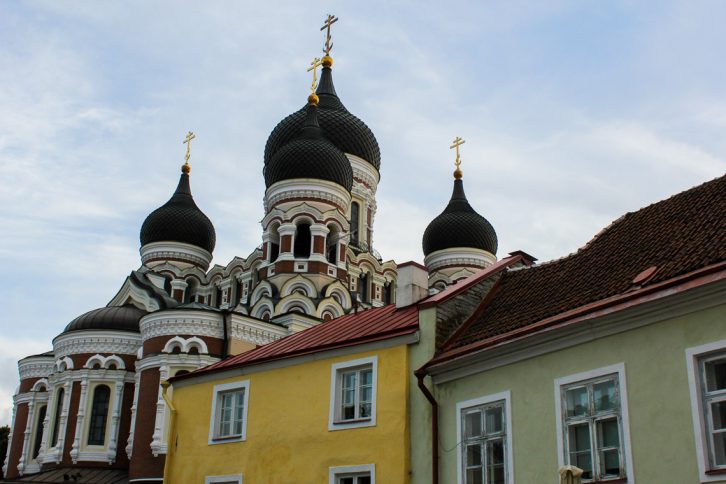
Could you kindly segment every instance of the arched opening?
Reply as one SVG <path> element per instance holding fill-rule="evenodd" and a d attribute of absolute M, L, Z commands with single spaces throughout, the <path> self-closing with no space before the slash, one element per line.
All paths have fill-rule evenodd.
<path fill-rule="evenodd" d="M 325 311 L 322 316 L 323 316 L 323 321 L 329 321 L 333 319 L 333 315 L 331 312 L 327 311 Z"/>
<path fill-rule="evenodd" d="M 35 459 L 38 457 L 40 449 L 42 439 L 43 427 L 43 423 L 46 417 L 47 405 L 42 405 L 39 410 L 36 424 L 33 447 L 33 451 L 32 458 Z"/>
<path fill-rule="evenodd" d="M 294 257 L 299 258 L 309 258 L 311 251 L 311 237 L 310 224 L 306 223 L 302 223 L 298 225 L 297 224 L 294 242 Z"/>
<path fill-rule="evenodd" d="M 278 230 L 280 224 L 275 224 L 270 227 L 269 236 L 270 234 L 269 243 L 269 247 L 268 260 L 273 263 L 278 258 L 280 249 L 280 236 Z"/>
<path fill-rule="evenodd" d="M 194 302 L 198 287 L 198 283 L 196 279 L 191 277 L 187 279 L 186 278 L 187 286 L 184 296 L 184 303 Z"/>
<path fill-rule="evenodd" d="M 359 242 L 359 235 L 358 231 L 359 227 L 360 209 L 359 203 L 355 201 L 351 203 L 350 212 L 351 213 L 350 220 L 350 243 L 354 246 L 358 246 Z"/>
<path fill-rule="evenodd" d="M 94 370 L 98 370 L 101 369 L 101 364 L 97 362 L 92 366 L 93 371 Z"/>
<path fill-rule="evenodd" d="M 327 236 L 326 249 L 326 257 L 328 262 L 332 264 L 336 264 L 338 259 L 337 252 L 339 237 L 340 239 L 339 231 L 336 225 L 332 224 L 328 226 L 329 232 Z"/>
<path fill-rule="evenodd" d="M 222 291 L 220 287 L 221 286 L 215 286 L 215 303 L 216 307 L 220 307 L 222 304 Z"/>
<path fill-rule="evenodd" d="M 389 281 L 384 284 L 383 293 L 384 304 L 386 305 L 394 303 L 393 302 L 393 286 L 394 286 L 393 282 Z"/>
<path fill-rule="evenodd" d="M 269 321 L 271 316 L 269 311 L 267 311 L 263 313 L 261 319 L 265 321 Z"/>
<path fill-rule="evenodd" d="M 181 347 L 177 345 L 175 345 L 171 350 L 171 354 L 179 354 L 183 351 L 181 351 Z"/>
<path fill-rule="evenodd" d="M 52 427 L 51 442 L 51 447 L 55 447 L 58 443 L 59 433 L 60 417 L 62 412 L 64 397 L 64 388 L 59 388 L 56 399 L 56 406 L 55 410 L 53 423 Z"/>
<path fill-rule="evenodd" d="M 234 280 L 235 282 L 235 298 L 233 302 L 234 306 L 238 304 L 242 301 L 243 283 L 239 280 L 235 278 Z"/>
<path fill-rule="evenodd" d="M 369 279 L 369 274 L 363 273 L 359 276 L 358 283 L 358 292 L 360 302 L 368 303 L 370 302 Z"/>
<path fill-rule="evenodd" d="M 87 445 L 105 445 L 106 424 L 108 415 L 110 397 L 110 388 L 106 385 L 100 385 L 95 388 L 93 396 L 91 414 L 89 425 L 89 429 Z"/>
<path fill-rule="evenodd" d="M 108 367 L 109 370 L 115 370 L 117 369 L 117 365 L 113 363 L 111 363 Z"/>
<path fill-rule="evenodd" d="M 189 349 L 188 354 L 191 355 L 198 355 L 199 353 L 199 349 L 197 346 L 193 346 Z"/>

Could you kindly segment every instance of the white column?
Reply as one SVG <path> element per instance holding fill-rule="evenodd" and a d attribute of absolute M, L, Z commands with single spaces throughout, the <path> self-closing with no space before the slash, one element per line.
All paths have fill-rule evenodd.
<path fill-rule="evenodd" d="M 296 225 L 292 223 L 286 223 L 278 226 L 278 232 L 280 236 L 280 253 L 277 260 L 290 260 L 295 259 L 293 255 L 294 251 Z M 291 244 L 289 252 L 283 252 L 282 247 L 283 237 L 291 235 Z"/>
<path fill-rule="evenodd" d="M 327 262 L 326 252 L 327 242 L 327 236 L 330 231 L 325 225 L 321 224 L 314 224 L 310 226 L 311 238 L 311 253 L 310 260 L 315 260 L 323 262 Z M 323 253 L 319 254 L 315 253 L 314 248 L 314 241 L 316 236 L 323 236 Z"/>
<path fill-rule="evenodd" d="M 128 458 L 131 459 L 132 455 L 133 444 L 136 419 L 136 412 L 138 403 L 139 391 L 141 372 L 137 370 L 134 376 L 134 390 L 133 403 L 131 409 L 131 421 L 129 435 L 126 448 L 125 448 Z"/>
<path fill-rule="evenodd" d="M 27 403 L 28 410 L 26 423 L 26 427 L 24 433 L 24 438 L 21 455 L 19 461 L 17 468 L 21 476 L 24 474 L 26 457 L 27 457 L 32 433 L 32 428 L 34 409 L 35 405 L 34 398 L 32 398 Z"/>
<path fill-rule="evenodd" d="M 82 431 L 85 418 L 89 378 L 87 373 L 82 376 L 81 383 L 81 391 L 75 431 L 71 452 L 70 450 L 70 456 L 74 464 L 77 464 L 80 447 L 80 441 L 82 437 Z"/>
<path fill-rule="evenodd" d="M 116 382 L 115 387 L 115 392 L 113 412 L 112 416 L 108 450 L 107 454 L 108 461 L 110 465 L 115 461 L 117 449 L 117 444 L 119 429 L 120 413 L 121 409 L 124 385 L 125 383 L 122 376 L 121 380 Z"/>
<path fill-rule="evenodd" d="M 166 408 L 166 404 L 163 398 L 163 390 L 160 384 L 158 390 L 155 424 L 151 445 L 152 454 L 156 457 L 161 453 L 165 453 L 165 449 L 163 449 L 164 425 Z M 169 365 L 162 365 L 159 369 L 160 383 L 168 378 L 169 370 Z"/>

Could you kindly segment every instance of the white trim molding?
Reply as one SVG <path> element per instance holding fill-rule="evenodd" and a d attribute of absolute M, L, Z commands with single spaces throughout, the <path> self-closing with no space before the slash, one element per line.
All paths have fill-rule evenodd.
<path fill-rule="evenodd" d="M 465 247 L 456 247 L 454 248 L 444 249 L 433 252 L 426 256 L 424 260 L 424 264 L 429 271 L 432 272 L 440 268 L 450 266 L 473 266 L 483 268 L 487 267 L 493 264 L 497 261 L 496 256 L 485 250 Z"/>
<path fill-rule="evenodd" d="M 45 355 L 43 356 L 36 356 L 24 358 L 18 362 L 18 368 L 20 380 L 24 380 L 30 378 L 41 378 L 46 377 L 53 373 L 55 360 L 53 355 Z"/>
<path fill-rule="evenodd" d="M 710 482 L 722 482 L 726 477 L 722 474 L 710 475 L 706 472 L 711 469 L 710 458 L 710 447 L 708 443 L 706 411 L 703 407 L 703 384 L 700 374 L 700 359 L 719 353 L 722 356 L 726 356 L 726 339 L 686 349 L 686 360 L 693 424 L 696 451 L 699 474 L 699 481 L 703 483 Z"/>
<path fill-rule="evenodd" d="M 370 357 L 363 358 L 337 363 L 331 365 L 331 375 L 328 430 L 333 431 L 376 426 L 377 383 L 377 377 L 378 355 Z M 358 419 L 354 421 L 341 421 L 338 416 L 342 397 L 342 391 L 340 375 L 346 370 L 352 369 L 370 367 L 372 371 L 372 379 L 371 414 L 369 418 L 362 419 Z M 355 385 L 360 385 L 357 381 Z"/>
<path fill-rule="evenodd" d="M 556 430 L 558 461 L 558 468 L 566 465 L 564 454 L 565 450 L 563 437 L 564 425 L 562 411 L 561 387 L 576 383 L 616 374 L 618 378 L 620 401 L 620 416 L 622 424 L 622 441 L 623 445 L 622 456 L 628 484 L 635 484 L 636 480 L 633 467 L 632 448 L 630 436 L 630 430 L 626 379 L 624 362 L 608 366 L 554 379 L 554 389 L 556 416 Z"/>
<path fill-rule="evenodd" d="M 102 331 L 98 330 L 87 330 L 85 331 L 76 331 L 62 334 L 56 337 L 53 341 L 54 352 L 56 358 L 60 359 L 68 355 L 88 353 L 94 354 L 98 353 L 136 355 L 138 348 L 141 344 L 141 338 L 138 333 L 119 331 L 106 330 Z"/>
<path fill-rule="evenodd" d="M 266 190 L 264 201 L 264 208 L 266 212 L 277 205 L 287 200 L 312 199 L 318 201 L 327 202 L 342 208 L 345 210 L 351 202 L 351 194 L 343 187 L 335 183 L 323 180 L 307 178 L 301 178 L 299 179 L 283 180 L 275 183 Z"/>
<path fill-rule="evenodd" d="M 329 467 L 329 484 L 336 484 L 336 477 L 343 477 L 347 474 L 360 474 L 369 473 L 371 480 L 371 484 L 375 484 L 376 480 L 375 477 L 375 464 L 365 464 L 361 465 Z"/>
<path fill-rule="evenodd" d="M 480 397 L 456 403 L 456 441 L 461 444 L 457 446 L 457 484 L 463 484 L 464 480 L 462 464 L 464 455 L 462 442 L 463 444 L 464 439 L 461 425 L 462 421 L 462 412 L 468 408 L 504 401 L 505 449 L 505 472 L 507 484 L 514 484 L 513 450 L 512 439 L 512 433 L 511 391 L 507 390 L 499 393 Z"/>
<path fill-rule="evenodd" d="M 191 244 L 175 241 L 161 241 L 146 244 L 140 248 L 140 254 L 143 265 L 146 265 L 149 260 L 159 260 L 163 259 L 172 260 L 177 259 L 207 268 L 212 260 L 212 254 L 203 248 Z"/>
<path fill-rule="evenodd" d="M 233 475 L 210 476 L 206 476 L 205 479 L 204 484 L 214 484 L 223 483 L 225 484 L 230 483 L 241 484 L 243 483 L 243 479 L 241 474 L 235 474 Z"/>
<path fill-rule="evenodd" d="M 144 316 L 140 321 L 141 340 L 145 341 L 155 337 L 162 336 L 190 335 L 211 337 L 220 339 L 224 337 L 223 320 L 221 313 L 206 311 L 183 309 L 169 309 Z"/>
<path fill-rule="evenodd" d="M 232 442 L 246 441 L 246 430 L 248 418 L 249 399 L 250 387 L 250 379 L 241 381 L 215 385 L 213 389 L 213 395 L 208 440 L 208 445 L 222 444 Z M 217 427 L 218 417 L 217 410 L 222 393 L 243 390 L 243 405 L 242 428 L 240 435 L 229 437 L 221 437 L 217 435 Z"/>

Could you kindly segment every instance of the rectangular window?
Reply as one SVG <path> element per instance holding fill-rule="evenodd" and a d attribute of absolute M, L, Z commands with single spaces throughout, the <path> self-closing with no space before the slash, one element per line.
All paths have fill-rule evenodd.
<path fill-rule="evenodd" d="M 336 467 L 329 468 L 329 484 L 375 484 L 375 468 L 374 464 L 367 464 L 367 465 Z"/>
<path fill-rule="evenodd" d="M 457 440 L 461 443 L 457 451 L 459 464 L 458 479 L 459 484 L 509 484 L 513 482 L 511 451 L 511 442 L 510 395 L 508 391 L 498 394 L 457 403 Z"/>
<path fill-rule="evenodd" d="M 218 385 L 214 387 L 209 444 L 245 440 L 249 389 L 249 380 L 244 381 Z"/>
<path fill-rule="evenodd" d="M 556 385 L 558 410 L 558 427 L 561 458 L 562 463 L 576 466 L 584 470 L 582 477 L 584 482 L 597 482 L 625 478 L 628 474 L 625 463 L 629 461 L 629 449 L 624 412 L 626 408 L 624 393 L 624 373 L 622 365 L 557 380 Z"/>
<path fill-rule="evenodd" d="M 687 359 L 689 370 L 689 381 L 691 393 L 691 398 L 701 481 L 721 480 L 726 472 L 726 340 L 719 342 L 687 350 Z"/>
<path fill-rule="evenodd" d="M 329 430 L 336 430 L 340 429 L 375 425 L 376 387 L 376 380 L 377 358 L 373 357 L 333 365 L 331 379 L 331 393 L 329 425 Z"/>

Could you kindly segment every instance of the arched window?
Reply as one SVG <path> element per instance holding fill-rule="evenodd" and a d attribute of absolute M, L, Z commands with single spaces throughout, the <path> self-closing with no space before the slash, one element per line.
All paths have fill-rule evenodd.
<path fill-rule="evenodd" d="M 370 299 L 369 288 L 369 277 L 367 273 L 364 273 L 359 276 L 358 283 L 358 291 L 359 297 L 361 302 L 368 303 L 370 302 L 369 297 Z"/>
<path fill-rule="evenodd" d="M 359 241 L 359 236 L 358 232 L 359 226 L 360 208 L 359 203 L 355 201 L 351 203 L 350 213 L 351 211 L 350 224 L 350 239 L 351 245 L 357 246 Z"/>
<path fill-rule="evenodd" d="M 280 245 L 280 236 L 278 230 L 279 225 L 275 225 L 270 228 L 270 233 L 269 252 L 268 257 L 270 262 L 276 261 L 279 255 Z"/>
<path fill-rule="evenodd" d="M 55 447 L 58 443 L 59 431 L 60 418 L 63 406 L 64 396 L 64 388 L 59 388 L 56 399 L 56 407 L 55 411 L 51 437 L 51 447 Z"/>
<path fill-rule="evenodd" d="M 40 449 L 42 439 L 43 427 L 43 423 L 46 416 L 47 406 L 44 405 L 40 407 L 36 424 L 34 440 L 32 458 L 35 459 L 38 457 Z"/>
<path fill-rule="evenodd" d="M 219 308 L 222 304 L 222 291 L 220 287 L 216 285 L 215 298 L 215 305 Z"/>
<path fill-rule="evenodd" d="M 294 257 L 305 258 L 310 257 L 311 249 L 311 236 L 310 225 L 305 223 L 297 225 L 294 244 Z"/>
<path fill-rule="evenodd" d="M 384 285 L 384 294 L 383 292 L 384 300 L 384 304 L 387 305 L 392 303 L 393 301 L 393 282 L 386 282 Z"/>
<path fill-rule="evenodd" d="M 340 238 L 337 227 L 336 225 L 328 225 L 329 232 L 327 238 L 326 256 L 329 263 L 334 264 L 337 262 L 337 250 L 339 238 Z"/>
<path fill-rule="evenodd" d="M 94 390 L 87 445 L 104 445 L 105 441 L 106 425 L 109 407 L 110 395 L 110 388 L 105 385 L 99 385 Z"/>

